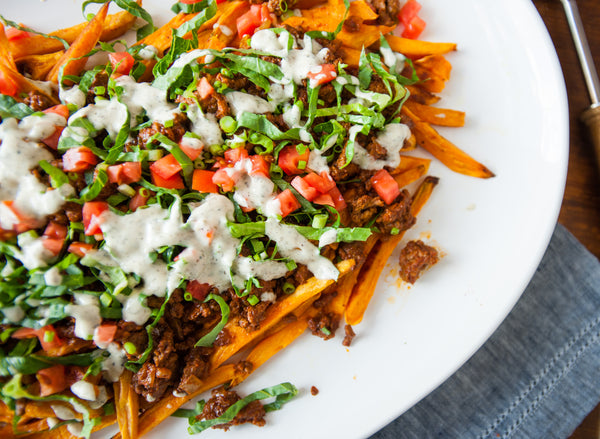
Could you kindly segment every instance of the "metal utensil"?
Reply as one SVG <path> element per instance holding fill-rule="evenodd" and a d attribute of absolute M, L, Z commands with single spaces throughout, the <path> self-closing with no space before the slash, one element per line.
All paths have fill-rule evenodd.
<path fill-rule="evenodd" d="M 585 80 L 591 100 L 591 106 L 582 113 L 581 117 L 583 121 L 589 128 L 596 155 L 598 166 L 600 171 L 600 83 L 591 52 L 584 31 L 580 15 L 575 0 L 561 0 L 564 8 L 575 46 L 580 62 Z"/>

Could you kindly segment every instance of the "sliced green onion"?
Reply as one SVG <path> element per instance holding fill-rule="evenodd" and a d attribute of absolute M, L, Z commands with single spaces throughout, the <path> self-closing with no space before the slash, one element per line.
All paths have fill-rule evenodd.
<path fill-rule="evenodd" d="M 123 348 L 125 349 L 126 353 L 130 355 L 134 355 L 137 351 L 137 350 L 136 346 L 132 343 L 130 342 L 126 342 L 125 344 L 124 342 Z"/>
<path fill-rule="evenodd" d="M 324 214 L 318 214 L 313 217 L 312 226 L 314 228 L 319 229 L 324 228 L 326 224 L 328 219 L 328 215 Z"/>
<path fill-rule="evenodd" d="M 233 117 L 229 116 L 225 116 L 219 120 L 219 123 L 221 128 L 224 132 L 229 134 L 235 132 L 237 129 L 237 123 L 235 119 Z"/>
<path fill-rule="evenodd" d="M 294 292 L 296 288 L 295 287 L 294 285 L 286 281 L 282 287 L 284 293 L 286 294 L 290 294 Z"/>
<path fill-rule="evenodd" d="M 322 329 L 321 327 L 321 332 L 328 336 L 331 335 L 331 331 L 328 328 L 324 327 Z"/>
<path fill-rule="evenodd" d="M 261 301 L 260 300 L 256 295 L 252 295 L 247 298 L 248 303 L 252 306 L 254 306 Z"/>
<path fill-rule="evenodd" d="M 117 190 L 124 195 L 131 197 L 135 196 L 136 192 L 132 187 L 127 184 L 122 184 L 117 187 Z"/>

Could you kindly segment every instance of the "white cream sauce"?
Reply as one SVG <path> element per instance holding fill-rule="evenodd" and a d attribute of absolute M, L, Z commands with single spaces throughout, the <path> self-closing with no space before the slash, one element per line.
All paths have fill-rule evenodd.
<path fill-rule="evenodd" d="M 317 279 L 338 279 L 339 272 L 332 262 L 328 259 L 320 255 L 319 249 L 312 244 L 292 226 L 280 223 L 273 217 L 267 219 L 265 229 L 266 235 L 271 239 L 276 242 L 279 253 L 283 256 L 306 265 Z"/>
<path fill-rule="evenodd" d="M 354 155 L 352 161 L 364 169 L 371 170 L 378 170 L 387 167 L 396 168 L 400 163 L 400 152 L 406 139 L 410 136 L 410 129 L 405 124 L 393 123 L 385 126 L 383 130 L 376 137 L 377 142 L 387 150 L 387 155 L 385 160 L 376 160 L 356 141 L 354 145 Z"/>

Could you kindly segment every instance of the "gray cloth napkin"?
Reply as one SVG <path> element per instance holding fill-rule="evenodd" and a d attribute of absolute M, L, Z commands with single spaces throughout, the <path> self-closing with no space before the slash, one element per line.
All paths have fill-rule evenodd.
<path fill-rule="evenodd" d="M 539 267 L 523 295 L 510 314 L 493 335 L 469 361 L 444 383 L 419 403 L 375 435 L 370 439 L 412 438 L 567 438 L 586 416 L 600 401 L 600 262 L 562 226 L 558 225 Z"/>

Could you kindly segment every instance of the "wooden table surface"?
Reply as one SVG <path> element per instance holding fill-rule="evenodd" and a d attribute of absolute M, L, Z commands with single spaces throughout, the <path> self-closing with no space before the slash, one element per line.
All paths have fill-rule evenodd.
<path fill-rule="evenodd" d="M 579 116 L 590 104 L 590 99 L 561 3 L 557 0 L 532 0 L 547 27 L 556 49 L 562 67 L 568 95 L 570 120 L 570 153 L 566 189 L 559 218 L 559 222 L 572 232 L 593 254 L 600 258 L 600 173 L 586 128 L 579 120 Z M 600 72 L 600 0 L 578 0 L 577 3 L 585 29 L 592 54 L 595 60 L 596 68 Z M 600 404 L 588 416 L 572 435 L 570 439 L 600 439 Z"/>

